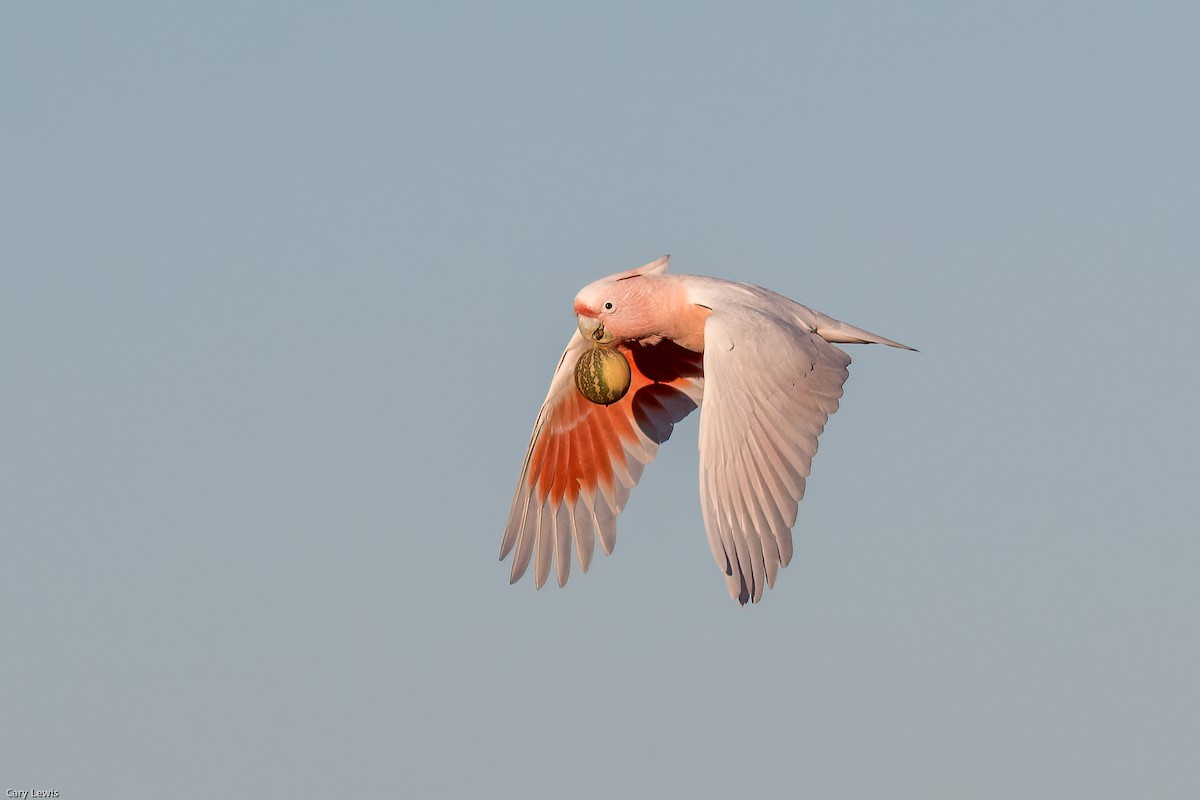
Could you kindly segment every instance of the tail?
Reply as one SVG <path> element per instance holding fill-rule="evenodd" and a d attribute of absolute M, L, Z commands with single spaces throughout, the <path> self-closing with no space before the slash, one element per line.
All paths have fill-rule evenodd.
<path fill-rule="evenodd" d="M 825 340 L 832 343 L 873 344 L 881 344 L 912 351 L 916 349 L 870 332 L 847 324 L 819 312 L 813 311 L 817 323 L 815 332 Z"/>

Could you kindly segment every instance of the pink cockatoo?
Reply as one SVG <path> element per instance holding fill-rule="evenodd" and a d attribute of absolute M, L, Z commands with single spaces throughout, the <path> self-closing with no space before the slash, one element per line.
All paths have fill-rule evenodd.
<path fill-rule="evenodd" d="M 580 291 L 573 302 L 579 329 L 568 343 L 535 424 L 500 550 L 501 561 L 512 552 L 511 583 L 520 579 L 534 559 L 536 587 L 546 584 L 553 561 L 560 587 L 568 580 L 573 549 L 584 572 L 588 570 L 597 537 L 606 555 L 615 547 L 615 520 L 644 469 L 679 421 L 700 405 L 700 497 L 708 543 L 734 600 L 757 602 L 792 556 L 792 530 L 820 435 L 829 416 L 837 410 L 851 358 L 832 343 L 877 343 L 910 350 L 907 346 L 844 323 L 757 286 L 695 275 L 667 275 L 667 255 L 649 264 L 596 281 Z M 621 353 L 629 363 L 629 389 L 617 400 L 589 401 L 573 376 L 578 359 L 601 346 Z"/>

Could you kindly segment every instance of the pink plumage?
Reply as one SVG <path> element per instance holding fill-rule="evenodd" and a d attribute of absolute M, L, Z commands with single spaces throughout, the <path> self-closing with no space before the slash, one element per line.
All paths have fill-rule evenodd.
<path fill-rule="evenodd" d="M 667 275 L 667 256 L 641 267 L 596 281 L 579 292 L 574 303 L 580 326 L 567 345 L 535 425 L 501 547 L 500 559 L 512 554 L 511 582 L 519 580 L 533 561 L 537 588 L 545 585 L 553 564 L 560 587 L 567 582 L 573 553 L 586 573 L 598 538 L 606 555 L 614 548 L 616 518 L 645 468 L 678 421 L 700 406 L 700 493 L 705 527 L 713 557 L 724 575 L 730 596 L 740 602 L 758 601 L 793 555 L 791 533 L 821 430 L 837 408 L 851 358 L 831 343 L 877 343 L 913 349 L 841 322 L 758 286 L 692 275 Z M 601 336 L 631 362 L 632 384 L 624 397 L 608 406 L 591 403 L 577 390 L 573 378 L 574 364 Z"/>

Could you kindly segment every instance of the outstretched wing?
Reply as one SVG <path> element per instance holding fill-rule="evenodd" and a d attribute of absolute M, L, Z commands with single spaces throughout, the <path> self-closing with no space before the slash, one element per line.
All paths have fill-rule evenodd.
<path fill-rule="evenodd" d="M 598 537 L 605 554 L 611 554 L 615 543 L 615 521 L 646 465 L 654 459 L 659 445 L 670 437 L 674 425 L 700 404 L 702 389 L 702 355 L 665 340 L 655 344 L 619 345 L 631 365 L 631 388 L 621 400 L 609 406 L 596 405 L 581 396 L 574 383 L 574 366 L 580 355 L 593 345 L 577 332 L 566 348 L 536 422 L 500 550 L 500 560 L 513 553 L 510 583 L 519 580 L 534 558 L 536 587 L 544 586 L 554 560 L 559 586 L 564 585 L 569 577 L 572 541 L 583 571 L 587 572 Z"/>
<path fill-rule="evenodd" d="M 736 305 L 713 312 L 706 323 L 703 365 L 706 383 L 700 426 L 700 484 L 702 508 L 709 544 L 718 566 L 724 571 L 730 595 L 742 603 L 759 600 L 765 587 L 773 586 L 779 568 L 788 564 L 792 555 L 792 528 L 822 430 L 829 416 L 837 410 L 851 357 L 816 335 L 787 308 L 756 308 L 750 305 Z"/>

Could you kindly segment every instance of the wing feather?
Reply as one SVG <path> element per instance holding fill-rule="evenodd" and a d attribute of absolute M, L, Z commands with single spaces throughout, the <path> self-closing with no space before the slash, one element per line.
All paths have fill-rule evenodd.
<path fill-rule="evenodd" d="M 836 411 L 848 373 L 849 356 L 819 336 L 783 304 L 791 302 L 779 297 L 780 308 L 761 307 L 763 297 L 757 297 L 758 305 L 732 303 L 715 310 L 706 323 L 704 365 L 706 388 L 700 427 L 701 467 L 701 496 L 706 527 L 714 559 L 725 574 L 730 594 L 743 603 L 760 599 L 764 589 L 773 586 L 779 569 L 790 561 L 793 551 L 791 530 L 827 417 Z"/>
<path fill-rule="evenodd" d="M 669 438 L 675 425 L 699 405 L 702 393 L 702 356 L 665 340 L 654 344 L 620 345 L 631 365 L 632 381 L 629 392 L 618 402 L 606 407 L 588 402 L 575 388 L 573 374 L 575 362 L 592 344 L 576 332 L 566 347 L 537 420 L 513 501 L 500 551 L 501 560 L 513 554 L 510 582 L 518 581 L 533 562 L 536 587 L 545 585 L 553 566 L 559 586 L 565 585 L 569 576 L 572 548 L 584 573 L 589 569 L 597 538 L 606 556 L 615 546 L 616 517 L 623 509 L 645 466 L 655 458 L 659 446 Z"/>

